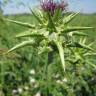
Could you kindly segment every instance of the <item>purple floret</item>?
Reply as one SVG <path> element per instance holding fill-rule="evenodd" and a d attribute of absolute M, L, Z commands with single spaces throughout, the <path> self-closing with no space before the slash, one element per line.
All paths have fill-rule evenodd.
<path fill-rule="evenodd" d="M 65 8 L 69 5 L 63 1 L 62 1 L 58 3 L 53 0 L 42 0 L 41 3 L 41 7 L 46 13 L 48 11 L 52 14 L 50 15 L 54 15 L 55 11 L 59 8 L 63 11 L 67 9 Z"/>

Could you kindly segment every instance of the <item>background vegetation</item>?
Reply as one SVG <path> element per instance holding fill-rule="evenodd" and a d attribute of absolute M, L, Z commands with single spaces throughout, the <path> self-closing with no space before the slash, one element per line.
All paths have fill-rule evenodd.
<path fill-rule="evenodd" d="M 5 57 L 2 56 L 2 53 L 9 49 L 19 41 L 21 40 L 19 38 L 18 40 L 14 38 L 17 33 L 27 30 L 28 29 L 23 27 L 12 23 L 2 21 L 4 20 L 2 19 L 0 19 L 0 72 L 0 86 L 1 90 L 3 87 L 3 91 L 6 95 L 5 96 L 16 96 L 11 94 L 19 93 L 23 90 L 28 90 L 27 91 L 23 91 L 23 95 L 20 96 L 34 96 L 31 94 L 36 94 L 36 93 L 38 89 L 38 83 L 37 86 L 34 82 L 34 78 L 36 78 L 34 71 L 32 74 L 33 69 L 34 70 L 36 71 L 36 74 L 40 75 L 40 71 L 43 71 L 38 69 L 40 68 L 41 70 L 42 63 L 41 64 L 38 64 L 38 58 L 42 58 L 38 56 L 35 52 L 36 51 L 35 49 L 31 50 L 30 51 L 31 47 L 27 47 L 24 49 L 17 50 L 16 53 L 11 53 Z M 77 77 L 77 79 L 73 77 L 74 79 L 72 80 L 76 80 L 79 81 L 77 88 L 76 86 L 76 96 L 91 96 L 96 96 L 96 58 L 94 55 L 94 66 L 91 73 L 90 70 L 84 71 L 84 70 L 82 71 L 89 75 L 86 78 L 85 82 L 82 81 L 82 83 Z M 71 25 L 75 25 L 90 26 L 94 27 L 95 29 L 89 31 L 87 30 L 86 32 L 89 36 L 88 43 L 96 40 L 96 14 L 86 15 L 88 14 L 79 14 L 71 23 Z M 11 19 L 25 22 L 36 23 L 36 22 L 32 16 L 33 15 L 26 14 L 22 14 L 24 15 L 5 16 L 5 18 L 9 18 Z M 71 91 L 73 91 L 68 89 L 69 90 L 69 95 L 67 96 L 75 96 Z M 57 94 L 53 96 L 64 96 L 61 94 L 62 95 L 56 93 L 54 89 L 53 91 Z M 94 48 L 96 49 L 96 41 L 94 44 Z M 0 91 L 0 94 L 3 94 L 2 91 Z M 66 78 L 65 77 L 65 82 L 67 82 Z M 83 92 L 81 93 L 79 92 L 83 90 Z M 54 62 L 58 62 L 58 59 L 57 61 Z M 3 95 L 0 95 L 0 96 L 4 96 Z M 44 60 L 42 62 L 44 62 L 45 58 Z M 87 81 L 88 85 L 86 83 Z M 17 89 L 18 91 L 18 92 L 16 91 Z M 30 88 L 32 89 L 27 89 Z M 66 91 L 65 93 L 67 94 Z M 10 94 L 12 95 L 7 95 Z M 67 86 L 66 84 L 65 86 Z M 35 88 L 36 86 L 36 90 Z M 58 86 L 57 88 L 59 88 Z M 22 90 L 20 90 L 21 88 Z M 37 79 L 38 81 L 38 78 Z M 80 86 L 79 84 L 80 83 Z M 88 86 L 90 87 L 87 87 Z M 30 94 L 32 95 L 29 95 Z"/>

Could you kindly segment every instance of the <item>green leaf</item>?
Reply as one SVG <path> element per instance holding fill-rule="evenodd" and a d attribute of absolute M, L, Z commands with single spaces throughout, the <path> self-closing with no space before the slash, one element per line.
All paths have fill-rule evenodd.
<path fill-rule="evenodd" d="M 64 52 L 63 47 L 61 43 L 57 41 L 55 41 L 55 43 L 59 51 L 59 56 L 60 54 L 61 62 L 65 73 L 65 63 L 64 56 Z"/>
<path fill-rule="evenodd" d="M 43 23 L 41 19 L 36 13 L 37 12 L 35 12 L 29 7 L 30 10 L 32 14 L 40 24 L 44 24 Z"/>
<path fill-rule="evenodd" d="M 36 11 L 41 19 L 42 17 L 43 19 L 43 14 L 41 10 L 36 10 Z"/>
<path fill-rule="evenodd" d="M 66 33 L 74 31 L 84 30 L 93 29 L 93 27 L 67 27 L 67 28 L 62 31 L 62 32 Z"/>
<path fill-rule="evenodd" d="M 7 53 L 9 53 L 20 48 L 31 45 L 35 44 L 36 43 L 32 40 L 28 40 L 30 41 L 23 41 L 22 43 L 18 44 L 9 50 Z"/>
<path fill-rule="evenodd" d="M 80 43 L 81 44 L 85 44 L 87 39 L 88 38 L 80 38 L 79 44 Z"/>
<path fill-rule="evenodd" d="M 87 53 L 85 54 L 83 55 L 85 56 L 96 56 L 96 53 Z"/>
<path fill-rule="evenodd" d="M 52 50 L 52 48 L 50 47 L 43 46 L 45 47 L 39 47 L 38 50 L 38 54 L 41 54 L 47 52 L 51 52 Z"/>
<path fill-rule="evenodd" d="M 26 27 L 35 29 L 33 28 L 36 28 L 34 27 L 36 26 L 28 23 L 25 23 L 13 20 L 7 19 L 5 20 L 19 25 Z"/>
<path fill-rule="evenodd" d="M 54 22 L 58 21 L 58 20 L 60 17 L 62 12 L 60 8 L 58 8 L 55 13 L 53 19 Z"/>
<path fill-rule="evenodd" d="M 75 13 L 77 14 L 72 14 L 68 16 L 65 18 L 64 17 L 63 23 L 66 24 L 67 24 L 73 20 L 79 13 Z"/>
<path fill-rule="evenodd" d="M 49 19 L 49 23 L 48 24 L 49 28 L 53 29 L 55 33 L 56 32 L 57 32 L 55 25 L 51 16 L 49 12 L 47 12 L 48 17 Z"/>
<path fill-rule="evenodd" d="M 94 51 L 91 47 L 87 46 L 87 45 L 76 42 L 73 43 L 68 45 L 69 47 L 73 47 L 82 48 L 89 50 Z"/>
<path fill-rule="evenodd" d="M 21 33 L 15 36 L 18 38 L 23 37 L 41 37 L 45 38 L 46 37 L 42 34 L 33 32 L 34 33 L 30 32 L 25 32 Z"/>
<path fill-rule="evenodd" d="M 79 36 L 87 36 L 89 35 L 82 32 L 74 31 L 72 32 L 70 32 L 69 35 L 70 36 L 74 35 Z"/>

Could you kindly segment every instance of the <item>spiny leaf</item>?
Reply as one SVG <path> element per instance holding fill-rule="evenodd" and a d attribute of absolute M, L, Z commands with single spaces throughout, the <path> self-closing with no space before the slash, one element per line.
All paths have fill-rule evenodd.
<path fill-rule="evenodd" d="M 72 32 L 70 32 L 69 35 L 70 36 L 74 35 L 79 36 L 87 36 L 89 35 L 82 32 L 74 31 Z"/>
<path fill-rule="evenodd" d="M 55 43 L 59 51 L 59 56 L 60 54 L 61 62 L 65 73 L 65 63 L 64 56 L 64 52 L 63 47 L 61 43 L 57 41 L 55 41 Z"/>
<path fill-rule="evenodd" d="M 87 45 L 76 42 L 73 43 L 68 45 L 69 47 L 73 47 L 82 48 L 89 50 L 94 51 L 91 47 L 87 46 Z"/>
<path fill-rule="evenodd" d="M 62 12 L 60 8 L 58 8 L 55 13 L 53 19 L 54 22 L 58 21 L 59 17 L 60 19 L 61 13 Z"/>
<path fill-rule="evenodd" d="M 49 12 L 47 12 L 49 20 L 48 26 L 52 28 L 50 29 L 54 29 L 55 32 L 57 32 L 55 25 L 51 16 Z"/>
<path fill-rule="evenodd" d="M 25 23 L 13 20 L 7 19 L 6 18 L 7 21 L 20 25 L 25 27 L 32 28 L 34 29 L 35 27 L 36 26 L 28 23 Z"/>
<path fill-rule="evenodd" d="M 65 29 L 62 31 L 66 33 L 69 32 L 75 31 L 84 30 L 93 29 L 93 27 L 69 27 Z"/>
<path fill-rule="evenodd" d="M 87 53 L 85 54 L 83 55 L 85 56 L 96 56 L 96 53 Z"/>
<path fill-rule="evenodd" d="M 38 33 L 33 32 L 35 33 L 29 32 L 25 32 L 21 33 L 15 36 L 18 38 L 23 37 L 41 37 L 45 38 L 46 37 L 42 34 Z"/>
<path fill-rule="evenodd" d="M 43 23 L 39 16 L 34 12 L 33 11 L 29 6 L 29 8 L 32 14 L 40 24 L 44 24 Z"/>
<path fill-rule="evenodd" d="M 75 13 L 77 14 L 72 14 L 66 17 L 63 21 L 64 24 L 67 24 L 73 20 L 79 13 Z"/>
<path fill-rule="evenodd" d="M 43 46 L 45 47 L 39 47 L 38 50 L 39 51 L 38 54 L 42 54 L 43 53 L 52 51 L 52 48 L 50 47 Z"/>
<path fill-rule="evenodd" d="M 8 51 L 6 51 L 8 52 L 4 54 L 6 54 L 18 49 L 23 47 L 26 46 L 35 44 L 36 43 L 32 40 L 28 40 L 30 41 L 23 41 L 22 43 L 18 44 L 12 48 Z"/>
<path fill-rule="evenodd" d="M 87 40 L 87 38 L 84 38 L 82 42 L 81 43 L 81 44 L 85 44 Z"/>
<path fill-rule="evenodd" d="M 36 10 L 38 14 L 40 17 L 41 18 L 43 18 L 43 14 L 42 14 L 41 10 Z"/>

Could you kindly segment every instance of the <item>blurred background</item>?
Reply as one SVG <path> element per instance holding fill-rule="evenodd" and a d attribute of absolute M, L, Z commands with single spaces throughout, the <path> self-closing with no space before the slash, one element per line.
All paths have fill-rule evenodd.
<path fill-rule="evenodd" d="M 4 14 L 10 14 L 25 13 L 30 13 L 30 9 L 29 11 L 28 6 L 33 7 L 39 6 L 38 5 L 40 0 L 8 0 L 10 1 L 6 0 L 5 1 L 7 4 L 4 6 L 3 2 L 4 4 L 4 0 L 0 0 L 0 3 L 3 4 L 2 8 L 4 12 Z M 69 11 L 78 12 L 79 10 L 79 12 L 88 14 L 95 13 L 96 11 L 96 0 L 66 0 L 64 1 L 68 2 L 69 5 L 68 10 Z M 57 0 L 59 1 L 61 0 Z"/>

